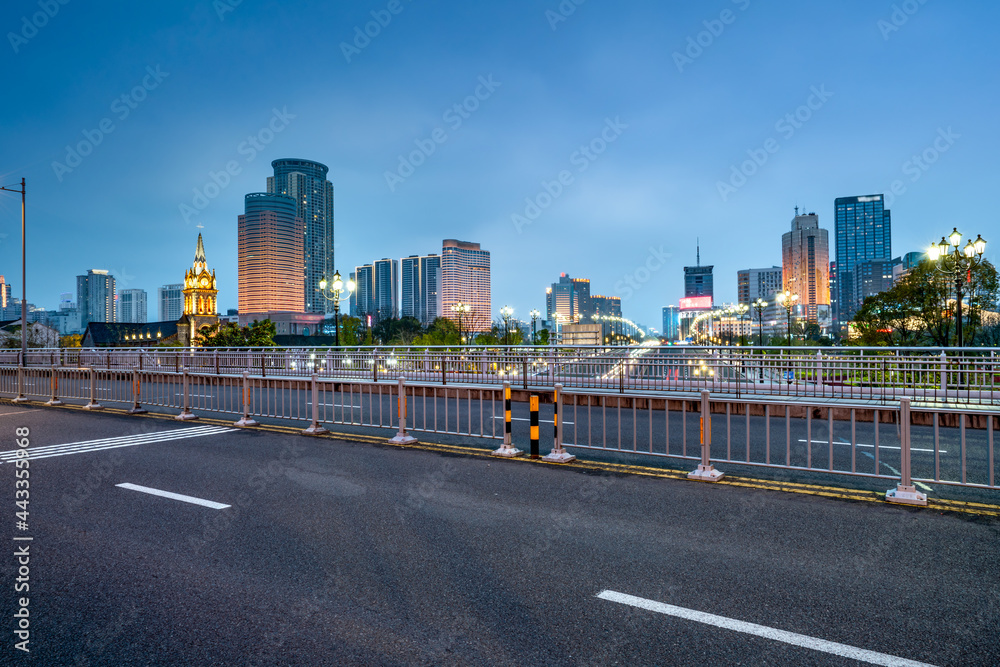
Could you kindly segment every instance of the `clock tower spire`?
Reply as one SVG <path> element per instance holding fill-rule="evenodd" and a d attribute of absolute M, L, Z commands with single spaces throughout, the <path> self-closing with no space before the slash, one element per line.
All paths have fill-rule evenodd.
<path fill-rule="evenodd" d="M 184 299 L 184 315 L 178 328 L 179 338 L 186 347 L 194 344 L 202 328 L 218 323 L 217 304 L 217 284 L 214 270 L 209 272 L 202 236 L 199 232 L 193 265 L 185 273 L 183 293 Z"/>

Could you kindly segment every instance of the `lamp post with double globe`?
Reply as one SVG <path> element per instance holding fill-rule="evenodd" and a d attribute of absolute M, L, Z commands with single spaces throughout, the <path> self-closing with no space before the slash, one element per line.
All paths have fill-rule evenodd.
<path fill-rule="evenodd" d="M 955 280 L 956 302 L 955 316 L 957 335 L 957 347 L 964 347 L 963 301 L 965 284 L 971 281 L 971 275 L 972 269 L 981 263 L 983 254 L 987 243 L 979 234 L 975 241 L 969 240 L 963 248 L 959 249 L 962 234 L 955 227 L 947 240 L 943 236 L 939 244 L 932 245 L 927 253 L 935 269 L 940 273 Z"/>
<path fill-rule="evenodd" d="M 325 277 L 320 281 L 319 285 L 322 295 L 328 300 L 333 302 L 335 317 L 335 346 L 340 347 L 339 332 L 339 305 L 342 293 L 349 297 L 356 287 L 354 281 L 349 279 L 345 285 L 339 272 L 336 269 L 331 283 L 329 283 Z"/>

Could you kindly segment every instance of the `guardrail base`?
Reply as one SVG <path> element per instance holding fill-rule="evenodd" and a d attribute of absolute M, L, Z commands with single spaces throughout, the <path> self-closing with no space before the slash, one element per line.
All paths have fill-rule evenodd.
<path fill-rule="evenodd" d="M 65 403 L 60 400 L 56 399 L 49 399 L 51 400 L 45 402 L 45 405 L 50 406 L 59 406 L 64 404 Z"/>
<path fill-rule="evenodd" d="M 84 406 L 83 405 L 83 409 L 88 410 L 102 410 L 105 408 L 97 402 L 91 402 Z"/>
<path fill-rule="evenodd" d="M 322 426 L 314 425 L 302 430 L 302 434 L 309 435 L 319 435 L 324 434 L 330 432 Z"/>
<path fill-rule="evenodd" d="M 403 445 L 416 443 L 417 439 L 412 436 L 404 434 L 398 434 L 389 440 L 390 443 Z"/>
<path fill-rule="evenodd" d="M 923 506 L 927 505 L 927 495 L 916 491 L 915 486 L 907 486 L 900 484 L 894 489 L 887 490 L 885 498 L 889 503 Z"/>
<path fill-rule="evenodd" d="M 557 463 L 568 463 L 576 459 L 576 456 L 568 453 L 564 450 L 560 452 L 553 451 L 549 454 L 542 457 L 542 460 Z"/>
<path fill-rule="evenodd" d="M 23 396 L 19 396 L 13 399 L 12 398 L 12 403 L 17 404 L 25 403 L 29 401 L 29 399 Z"/>
<path fill-rule="evenodd" d="M 189 411 L 185 411 L 173 418 L 176 420 L 184 421 L 195 420 L 199 418 L 194 414 Z"/>
<path fill-rule="evenodd" d="M 146 414 L 149 412 L 148 411 L 140 407 L 134 407 L 127 411 L 127 414 Z"/>
<path fill-rule="evenodd" d="M 250 418 L 246 417 L 234 422 L 234 426 L 241 427 L 251 427 L 258 426 L 260 423 Z"/>
<path fill-rule="evenodd" d="M 717 470 L 711 465 L 707 465 L 699 464 L 697 469 L 688 474 L 688 479 L 710 482 L 715 482 L 721 480 L 725 474 Z"/>
<path fill-rule="evenodd" d="M 492 456 L 511 458 L 520 456 L 524 454 L 523 451 L 509 445 L 502 445 L 501 447 L 491 453 Z"/>

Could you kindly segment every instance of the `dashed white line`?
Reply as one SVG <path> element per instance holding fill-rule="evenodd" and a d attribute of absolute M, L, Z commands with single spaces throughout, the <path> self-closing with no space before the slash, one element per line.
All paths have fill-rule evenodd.
<path fill-rule="evenodd" d="M 777 641 L 788 644 L 885 667 L 934 667 L 928 664 L 830 641 L 699 611 L 663 603 L 609 590 L 605 590 L 598 594 L 598 598 L 696 622 Z"/>
<path fill-rule="evenodd" d="M 70 443 L 27 448 L 27 458 L 32 460 L 115 448 L 126 447 L 159 442 L 235 432 L 237 429 L 215 426 L 198 426 L 200 427 L 177 428 L 169 430 Z M 0 451 L 0 462 L 8 462 L 19 458 L 18 450 Z"/>
<path fill-rule="evenodd" d="M 118 487 L 167 498 L 199 505 L 219 510 L 230 507 L 230 505 L 175 493 L 129 483 L 121 483 L 116 485 Z"/>
<path fill-rule="evenodd" d="M 918 452 L 933 453 L 934 449 L 911 447 L 911 452 Z M 879 450 L 901 450 L 898 446 L 879 445 Z M 868 448 L 873 449 L 875 445 L 862 443 L 857 443 L 856 446 L 860 448 Z M 828 444 L 829 440 L 818 440 L 814 439 L 811 441 L 815 444 Z M 838 441 L 835 440 L 832 444 L 846 446 L 850 446 L 851 443 Z M 948 453 L 947 450 L 939 450 L 939 453 L 944 454 Z M 807 439 L 798 439 L 798 442 L 804 443 Z"/>

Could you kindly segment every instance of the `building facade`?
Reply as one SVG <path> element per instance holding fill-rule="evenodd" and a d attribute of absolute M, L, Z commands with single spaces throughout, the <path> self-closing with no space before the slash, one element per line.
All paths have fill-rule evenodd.
<path fill-rule="evenodd" d="M 828 231 L 819 227 L 818 214 L 812 213 L 799 215 L 797 210 L 791 224 L 791 230 L 782 235 L 782 268 L 784 289 L 797 296 L 796 314 L 808 322 L 828 328 L 830 324 L 829 263 L 829 240 Z"/>
<path fill-rule="evenodd" d="M 115 322 L 115 303 L 116 283 L 115 279 L 108 271 L 90 269 L 86 275 L 77 276 L 77 302 L 80 313 L 81 327 L 85 328 L 91 322 Z"/>
<path fill-rule="evenodd" d="M 852 320 L 863 299 L 857 287 L 864 284 L 864 280 L 858 280 L 855 275 L 857 265 L 868 260 L 888 260 L 892 258 L 891 241 L 891 212 L 884 208 L 884 197 L 880 194 L 862 196 L 844 197 L 835 199 L 835 259 L 837 266 L 837 282 L 838 294 L 835 300 L 837 309 L 833 317 L 841 329 Z"/>
<path fill-rule="evenodd" d="M 738 303 L 751 304 L 758 299 L 770 299 L 772 295 L 782 290 L 783 284 L 783 276 L 782 267 L 775 266 L 769 268 L 747 269 L 737 271 L 737 289 Z"/>
<path fill-rule="evenodd" d="M 714 295 L 713 272 L 714 266 L 702 266 L 698 265 L 693 267 L 684 267 L 685 281 L 685 298 L 700 297 L 708 297 L 714 299 Z"/>
<path fill-rule="evenodd" d="M 183 283 L 163 285 L 158 290 L 158 321 L 178 321 L 183 314 Z"/>
<path fill-rule="evenodd" d="M 123 323 L 146 323 L 148 318 L 147 303 L 147 294 L 145 290 L 139 289 L 122 290 L 118 295 L 117 306 L 117 321 Z"/>
<path fill-rule="evenodd" d="M 384 258 L 373 262 L 373 310 L 376 320 L 391 319 L 398 318 L 399 314 L 399 260 Z"/>
<path fill-rule="evenodd" d="M 411 256 L 400 260 L 401 284 L 400 294 L 401 298 L 400 312 L 402 317 L 415 317 L 425 326 L 432 323 L 434 319 L 441 316 L 440 301 L 441 267 L 440 255 L 432 254 L 425 256 Z"/>
<path fill-rule="evenodd" d="M 468 331 L 488 331 L 492 326 L 490 252 L 482 249 L 479 243 L 465 242 L 453 239 L 445 239 L 442 244 L 441 263 L 442 316 L 458 321 L 459 314 L 454 311 L 453 307 L 460 302 L 469 308 L 467 314 L 461 316 L 464 329 Z"/>
<path fill-rule="evenodd" d="M 303 246 L 303 262 L 300 266 L 300 271 L 303 275 L 302 288 L 305 313 L 332 313 L 332 303 L 324 297 L 319 285 L 324 278 L 331 280 L 335 269 L 334 256 L 334 192 L 332 184 L 327 178 L 328 166 L 309 160 L 287 158 L 274 160 L 271 164 L 275 174 L 267 179 L 267 193 L 289 196 L 295 204 L 295 215 L 301 221 L 296 233 Z"/>
<path fill-rule="evenodd" d="M 291 197 L 278 194 L 252 193 L 245 196 L 245 214 L 238 216 L 238 309 L 240 314 L 251 314 L 275 311 L 305 312 L 304 279 L 303 267 L 304 251 L 302 232 L 303 221 L 297 216 L 296 201 Z"/>
<path fill-rule="evenodd" d="M 669 341 L 675 341 L 680 339 L 680 309 L 676 306 L 667 306 L 662 309 L 662 336 Z"/>

